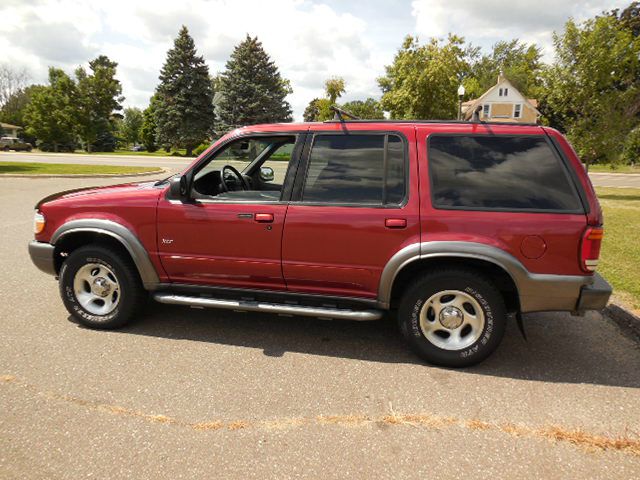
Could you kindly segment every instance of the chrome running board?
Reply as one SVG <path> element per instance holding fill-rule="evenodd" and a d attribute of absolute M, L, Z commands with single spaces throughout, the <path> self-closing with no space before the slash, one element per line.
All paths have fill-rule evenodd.
<path fill-rule="evenodd" d="M 160 303 L 205 308 L 214 308 L 246 312 L 259 312 L 286 315 L 308 316 L 321 318 L 360 321 L 368 321 L 377 320 L 382 317 L 383 312 L 379 310 L 357 310 L 323 307 L 315 307 L 296 305 L 268 303 L 255 301 L 217 299 L 211 298 L 179 295 L 163 293 L 154 293 L 153 298 Z"/>

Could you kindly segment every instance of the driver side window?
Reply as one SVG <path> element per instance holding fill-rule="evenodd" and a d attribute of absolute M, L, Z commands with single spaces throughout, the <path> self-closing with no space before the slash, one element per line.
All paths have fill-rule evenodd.
<path fill-rule="evenodd" d="M 193 184 L 193 193 L 195 198 L 206 198 L 220 200 L 238 200 L 275 201 L 279 200 L 295 142 L 295 136 L 285 136 L 269 137 L 262 136 L 258 137 L 247 137 L 235 140 L 219 150 L 200 167 L 195 174 Z"/>

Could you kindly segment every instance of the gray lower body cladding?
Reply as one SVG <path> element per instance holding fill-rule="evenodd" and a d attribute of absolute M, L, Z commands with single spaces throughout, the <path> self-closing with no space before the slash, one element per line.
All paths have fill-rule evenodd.
<path fill-rule="evenodd" d="M 598 274 L 590 275 L 571 275 L 541 274 L 529 272 L 518 259 L 500 248 L 482 243 L 461 241 L 432 241 L 409 245 L 398 252 L 389 260 L 382 273 L 378 296 L 378 303 L 381 308 L 389 308 L 394 280 L 400 271 L 414 261 L 439 258 L 468 259 L 479 260 L 497 265 L 509 274 L 518 292 L 521 313 L 544 311 L 573 311 L 592 309 L 598 310 L 604 308 L 611 292 L 611 288 Z M 600 285 L 594 291 L 594 285 Z"/>
<path fill-rule="evenodd" d="M 54 258 L 54 246 L 48 243 L 33 241 L 29 243 L 28 249 L 30 257 L 33 263 L 37 268 L 46 273 L 52 275 L 56 275 L 56 272 Z"/>

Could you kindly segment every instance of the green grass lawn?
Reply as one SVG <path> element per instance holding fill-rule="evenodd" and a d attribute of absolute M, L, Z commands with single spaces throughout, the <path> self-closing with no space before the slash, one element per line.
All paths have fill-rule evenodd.
<path fill-rule="evenodd" d="M 80 175 L 105 174 L 132 174 L 144 172 L 157 171 L 162 171 L 157 167 L 140 167 L 120 166 L 98 165 L 61 164 L 49 163 L 6 162 L 0 162 L 0 174 L 26 174 L 31 175 L 76 174 Z"/>
<path fill-rule="evenodd" d="M 635 310 L 640 310 L 640 189 L 618 188 L 597 188 L 597 193 L 604 212 L 604 220 L 605 232 L 598 271 L 614 286 L 614 294 Z"/>
<path fill-rule="evenodd" d="M 162 149 L 154 152 L 142 151 L 139 152 L 127 150 L 117 150 L 113 152 L 105 152 L 101 154 L 108 155 L 120 155 L 143 156 L 151 156 L 155 157 L 172 156 L 185 156 L 186 150 L 184 149 L 174 150 L 169 153 Z M 171 155 L 175 153 L 180 155 Z"/>
<path fill-rule="evenodd" d="M 608 164 L 598 164 L 594 165 L 589 165 L 589 172 L 604 173 L 635 173 L 640 174 L 640 166 L 623 165 L 617 166 L 613 168 Z"/>

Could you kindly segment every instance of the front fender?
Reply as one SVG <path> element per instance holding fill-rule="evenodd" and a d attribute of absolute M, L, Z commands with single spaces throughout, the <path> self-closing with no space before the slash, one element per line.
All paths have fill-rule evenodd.
<path fill-rule="evenodd" d="M 148 253 L 140 241 L 134 233 L 126 227 L 118 223 L 111 220 L 101 219 L 77 219 L 69 221 L 58 227 L 51 237 L 49 243 L 54 245 L 63 238 L 74 233 L 87 232 L 108 236 L 120 242 L 129 253 L 139 273 L 145 289 L 150 290 L 156 289 L 160 282 L 158 275 L 149 257 Z"/>

